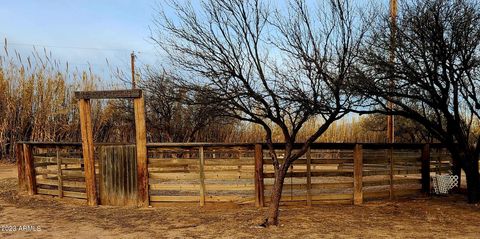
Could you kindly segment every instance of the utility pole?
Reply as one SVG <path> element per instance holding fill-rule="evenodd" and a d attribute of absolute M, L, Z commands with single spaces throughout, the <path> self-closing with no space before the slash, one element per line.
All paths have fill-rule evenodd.
<path fill-rule="evenodd" d="M 135 73 L 135 55 L 134 51 L 132 51 L 131 56 L 131 73 L 132 85 L 132 89 L 135 89 L 136 88 Z"/>
<path fill-rule="evenodd" d="M 397 7 L 397 0 L 390 0 L 390 15 L 391 25 L 390 48 L 390 63 L 393 65 L 395 59 L 396 37 L 397 25 L 396 27 Z M 389 183 L 390 181 L 389 197 L 391 201 L 395 198 L 394 189 L 394 167 L 393 146 L 388 151 L 388 153 L 390 168 Z M 388 143 L 394 143 L 394 116 L 389 114 L 387 117 L 387 133 Z M 389 101 L 387 103 L 388 110 L 391 112 L 393 109 L 393 102 Z M 394 81 L 393 76 L 390 82 L 390 89 L 394 91 Z"/>
<path fill-rule="evenodd" d="M 391 29 L 390 44 L 391 42 L 390 49 L 390 61 L 393 65 L 395 59 L 396 37 L 397 28 L 396 24 L 397 12 L 397 0 L 390 0 L 390 11 Z M 387 115 L 387 137 L 388 143 L 394 143 L 394 116 L 392 115 Z M 390 112 L 393 110 L 393 103 L 390 101 L 388 101 L 387 106 Z M 394 87 L 394 82 L 392 78 L 391 80 L 391 88 L 393 91 Z"/>

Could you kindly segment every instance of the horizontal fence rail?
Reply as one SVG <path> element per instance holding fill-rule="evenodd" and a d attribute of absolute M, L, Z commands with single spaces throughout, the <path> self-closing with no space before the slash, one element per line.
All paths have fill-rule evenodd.
<path fill-rule="evenodd" d="M 286 176 L 281 200 L 282 204 L 302 204 L 309 205 L 329 203 L 360 204 L 367 200 L 391 199 L 416 195 L 422 192 L 430 193 L 430 174 L 445 174 L 451 170 L 452 160 L 442 144 L 385 144 L 325 143 L 316 143 L 311 145 L 307 153 L 293 163 L 289 169 Z M 270 154 L 265 144 L 243 143 L 239 144 L 221 143 L 147 143 L 148 195 L 149 205 L 157 206 L 172 203 L 193 203 L 201 205 L 216 202 L 227 202 L 239 204 L 254 204 L 258 206 L 264 206 L 269 204 L 274 181 L 274 171 Z M 17 159 L 19 174 L 19 187 L 31 194 L 46 194 L 60 197 L 87 198 L 84 166 L 81 143 L 29 142 L 20 142 L 17 147 Z M 121 146 L 126 144 L 95 144 L 95 180 L 99 190 L 111 190 L 106 186 L 115 184 L 99 178 L 100 174 L 109 176 L 109 165 L 116 165 L 113 161 L 102 168 L 99 164 L 100 146 Z M 281 163 L 284 153 L 283 144 L 273 144 Z M 125 173 L 131 177 L 137 177 L 137 173 Z"/>

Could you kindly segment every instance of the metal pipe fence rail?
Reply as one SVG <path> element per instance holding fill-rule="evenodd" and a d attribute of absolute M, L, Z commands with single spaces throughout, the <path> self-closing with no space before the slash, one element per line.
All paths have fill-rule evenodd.
<path fill-rule="evenodd" d="M 274 181 L 274 172 L 271 158 L 265 143 L 155 143 L 147 144 L 146 161 L 147 175 L 139 175 L 134 144 L 94 144 L 95 174 L 89 174 L 85 169 L 81 143 L 29 142 L 18 142 L 16 150 L 20 190 L 25 190 L 30 195 L 39 194 L 84 199 L 89 199 L 107 205 L 144 205 L 138 191 L 138 182 L 148 181 L 148 205 L 156 206 L 183 203 L 194 203 L 202 206 L 207 203 L 226 202 L 241 204 L 254 204 L 259 207 L 268 205 Z M 431 192 L 430 175 L 436 173 L 447 173 L 452 168 L 452 161 L 442 144 L 394 144 L 314 143 L 306 154 L 292 164 L 286 176 L 281 200 L 281 204 L 302 204 L 309 205 L 329 203 L 360 204 L 367 200 L 392 199 L 417 195 Z M 274 144 L 276 151 L 282 161 L 284 144 Z M 87 188 L 95 188 L 95 192 L 87 194 Z M 87 182 L 95 182 L 95 187 L 88 187 Z"/>

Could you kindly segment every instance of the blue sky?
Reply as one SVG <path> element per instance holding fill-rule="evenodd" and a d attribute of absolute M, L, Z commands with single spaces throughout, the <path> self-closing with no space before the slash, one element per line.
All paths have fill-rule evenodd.
<path fill-rule="evenodd" d="M 67 61 L 80 69 L 85 68 L 88 61 L 99 75 L 108 76 L 109 69 L 105 61 L 106 57 L 112 65 L 125 70 L 129 69 L 130 52 L 133 50 L 137 52 L 138 65 L 147 64 L 160 64 L 162 60 L 154 46 L 149 40 L 150 33 L 149 26 L 153 26 L 152 21 L 158 5 L 156 1 L 140 0 L 5 0 L 0 4 L 0 38 L 7 38 L 9 43 L 9 49 L 19 51 L 23 56 L 32 53 L 32 44 L 44 46 L 52 53 L 54 58 L 63 62 Z M 358 4 L 369 1 L 375 1 L 388 2 L 388 0 L 353 0 Z"/>
<path fill-rule="evenodd" d="M 77 1 L 55 0 L 11 0 L 2 2 L 0 9 L 0 35 L 1 39 L 7 38 L 9 45 L 9 49 L 15 49 L 23 55 L 30 54 L 33 48 L 31 44 L 46 46 L 56 59 L 63 61 L 67 61 L 74 66 L 85 68 L 88 61 L 96 71 L 103 75 L 102 71 L 108 70 L 105 59 L 107 58 L 111 64 L 122 68 L 129 67 L 130 51 L 135 50 L 138 54 L 138 64 L 144 63 L 151 64 L 155 63 L 155 48 L 148 40 L 150 34 L 149 30 L 156 5 L 154 1 L 114 0 L 105 0 L 99 1 L 89 0 Z M 78 49 L 74 47 L 83 48 L 97 48 L 95 49 Z"/>

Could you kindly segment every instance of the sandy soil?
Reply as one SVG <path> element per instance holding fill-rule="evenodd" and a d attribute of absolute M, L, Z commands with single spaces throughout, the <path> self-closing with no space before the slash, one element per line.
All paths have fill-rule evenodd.
<path fill-rule="evenodd" d="M 243 206 L 228 206 L 208 205 L 204 208 L 180 206 L 142 209 L 109 207 L 105 206 L 93 207 L 84 206 L 82 201 L 78 201 L 41 196 L 30 197 L 17 192 L 16 178 L 16 166 L 0 164 L 0 231 L 0 238 L 480 238 L 480 206 L 466 204 L 464 197 L 459 195 L 447 197 L 421 198 L 391 202 L 370 202 L 361 206 L 339 205 L 328 205 L 311 207 L 283 207 L 281 213 L 281 226 L 263 229 L 256 226 L 260 221 L 264 212 L 249 205 Z M 19 232 L 18 226 L 31 226 Z M 8 231 L 12 226 L 18 227 L 16 232 Z"/>

